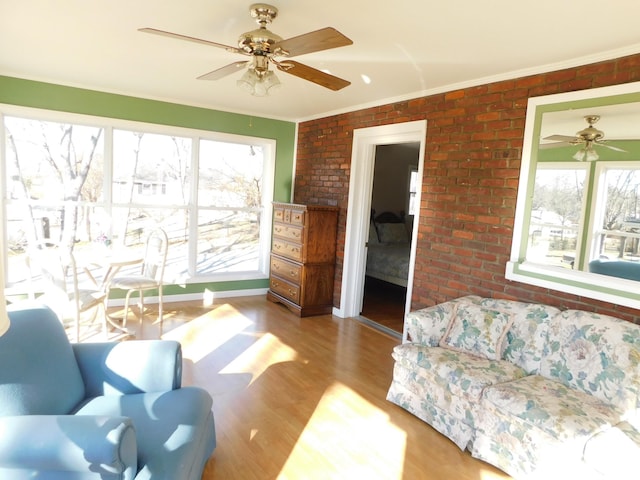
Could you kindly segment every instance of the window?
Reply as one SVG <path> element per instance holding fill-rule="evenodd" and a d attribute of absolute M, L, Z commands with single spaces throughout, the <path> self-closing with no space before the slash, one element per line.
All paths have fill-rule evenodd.
<path fill-rule="evenodd" d="M 418 205 L 416 205 L 416 201 L 418 190 L 420 187 L 419 182 L 418 171 L 417 167 L 411 166 L 409 168 L 409 176 L 408 203 L 408 210 L 407 208 L 408 215 L 415 215 Z"/>
<path fill-rule="evenodd" d="M 577 240 L 580 235 L 580 223 L 582 218 L 586 169 L 576 166 L 563 164 L 551 166 L 547 164 L 540 164 L 537 169 L 535 179 L 532 204 L 530 214 L 530 222 L 526 253 L 526 261 L 549 266 L 566 267 L 573 268 L 579 244 Z"/>
<path fill-rule="evenodd" d="M 508 279 L 629 306 L 640 309 L 640 186 L 640 83 L 529 99 L 511 257 L 505 270 Z M 589 146 L 576 140 L 579 131 L 588 126 L 583 121 L 595 115 L 601 116 L 597 128 L 604 132 L 603 143 Z M 581 149 L 591 154 L 577 155 Z M 604 262 L 610 267 L 601 268 Z"/>
<path fill-rule="evenodd" d="M 14 287 L 27 279 L 23 258 L 27 245 L 34 240 L 70 241 L 75 251 L 89 252 L 97 246 L 112 248 L 119 246 L 142 250 L 147 233 L 152 227 L 161 226 L 170 237 L 170 253 L 167 265 L 166 282 L 240 280 L 265 277 L 270 239 L 269 229 L 275 159 L 274 141 L 233 135 L 141 124 L 98 119 L 91 126 L 83 116 L 66 116 L 62 122 L 6 115 L 2 125 L 6 139 L 2 165 L 5 170 L 5 216 L 7 237 L 8 283 Z"/>

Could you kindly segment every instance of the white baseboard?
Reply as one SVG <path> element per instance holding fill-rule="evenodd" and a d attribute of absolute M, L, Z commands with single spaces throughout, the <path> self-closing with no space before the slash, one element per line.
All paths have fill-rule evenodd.
<path fill-rule="evenodd" d="M 266 295 L 268 288 L 262 288 L 260 289 L 248 289 L 238 290 L 216 291 L 207 291 L 199 293 L 168 295 L 163 295 L 163 303 L 166 304 L 174 302 L 201 301 L 206 305 L 210 305 L 215 300 L 225 298 L 251 296 Z M 124 298 L 108 300 L 107 307 L 117 307 L 124 306 Z M 158 296 L 144 296 L 144 304 L 158 304 Z M 135 306 L 138 302 L 137 297 L 131 299 L 131 304 Z"/>

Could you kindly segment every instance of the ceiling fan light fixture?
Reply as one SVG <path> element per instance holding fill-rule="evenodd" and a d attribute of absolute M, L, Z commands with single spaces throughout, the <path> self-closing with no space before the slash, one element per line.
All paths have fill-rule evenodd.
<path fill-rule="evenodd" d="M 586 149 L 585 156 L 585 160 L 588 161 L 594 161 L 599 159 L 599 155 L 593 147 L 589 147 L 587 148 Z"/>
<path fill-rule="evenodd" d="M 599 159 L 599 155 L 593 147 L 594 146 L 587 146 L 589 147 L 582 148 L 575 153 L 572 158 L 578 161 L 594 161 Z"/>
<path fill-rule="evenodd" d="M 280 89 L 281 83 L 276 75 L 273 71 L 268 71 L 263 75 L 262 75 L 259 82 L 257 83 L 253 94 L 256 96 L 266 96 L 271 94 Z"/>
<path fill-rule="evenodd" d="M 268 71 L 259 73 L 254 69 L 250 67 L 237 82 L 237 86 L 251 95 L 261 97 L 270 95 L 280 87 L 281 83 L 273 71 Z"/>
<path fill-rule="evenodd" d="M 255 89 L 255 86 L 258 81 L 258 76 L 253 69 L 247 69 L 245 73 L 236 82 L 237 86 L 248 93 L 252 94 Z"/>
<path fill-rule="evenodd" d="M 585 149 L 583 148 L 581 149 L 580 149 L 571 157 L 575 160 L 578 161 L 582 161 L 585 159 L 586 153 Z"/>

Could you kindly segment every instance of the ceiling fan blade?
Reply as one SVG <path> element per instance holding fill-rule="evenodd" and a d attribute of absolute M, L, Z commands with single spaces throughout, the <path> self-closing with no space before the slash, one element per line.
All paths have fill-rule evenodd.
<path fill-rule="evenodd" d="M 277 64 L 277 68 L 282 71 L 317 84 L 334 91 L 339 90 L 351 84 L 351 82 L 326 73 L 298 62 L 288 60 L 281 64 Z"/>
<path fill-rule="evenodd" d="M 552 140 L 560 142 L 568 142 L 574 144 L 582 143 L 580 139 L 575 137 L 576 136 L 554 135 L 550 135 L 552 136 L 544 137 L 544 140 Z"/>
<path fill-rule="evenodd" d="M 556 142 L 554 143 L 550 143 L 540 144 L 538 148 L 541 150 L 556 148 L 560 147 L 575 146 L 575 144 L 574 143 L 566 142 Z"/>
<path fill-rule="evenodd" d="M 596 142 L 595 145 L 601 146 L 615 151 L 627 153 L 627 150 L 622 149 L 618 147 L 613 146 L 606 143 L 600 142 Z"/>
<path fill-rule="evenodd" d="M 189 41 L 202 44 L 224 49 L 230 52 L 243 54 L 247 53 L 238 48 L 202 39 L 185 35 L 174 33 L 147 27 L 138 29 L 139 32 L 149 33 L 172 38 Z"/>
<path fill-rule="evenodd" d="M 354 42 L 332 27 L 327 27 L 322 29 L 295 37 L 283 40 L 274 44 L 272 51 L 279 55 L 284 55 L 290 57 L 350 45 Z"/>
<path fill-rule="evenodd" d="M 206 74 L 197 77 L 198 80 L 218 80 L 224 77 L 234 73 L 244 68 L 250 61 L 238 61 L 212 71 Z"/>

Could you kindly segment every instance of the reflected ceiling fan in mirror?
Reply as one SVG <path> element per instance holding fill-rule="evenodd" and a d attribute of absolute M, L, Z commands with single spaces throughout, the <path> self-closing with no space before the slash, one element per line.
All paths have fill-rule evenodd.
<path fill-rule="evenodd" d="M 581 147 L 573 157 L 577 161 L 594 161 L 599 159 L 599 155 L 594 147 L 597 146 L 620 152 L 626 152 L 626 150 L 610 145 L 604 139 L 604 132 L 592 126 L 600 119 L 600 115 L 588 115 L 584 117 L 589 126 L 577 132 L 575 136 L 553 135 L 544 138 L 544 140 L 551 140 L 556 142 L 553 143 L 540 144 L 539 148 L 544 149 L 580 145 Z"/>
<path fill-rule="evenodd" d="M 277 8 L 267 4 L 258 3 L 250 6 L 250 15 L 258 22 L 259 28 L 240 35 L 237 47 L 230 46 L 198 38 L 151 28 L 139 28 L 141 32 L 150 33 L 212 46 L 252 58 L 235 62 L 198 77 L 203 80 L 217 80 L 246 68 L 245 72 L 237 82 L 238 86 L 257 96 L 264 96 L 281 84 L 274 72 L 268 68 L 272 63 L 277 69 L 335 91 L 350 85 L 349 81 L 340 78 L 295 61 L 288 59 L 291 57 L 344 46 L 351 45 L 352 41 L 332 27 L 328 27 L 287 39 L 283 39 L 266 28 L 278 14 Z"/>

